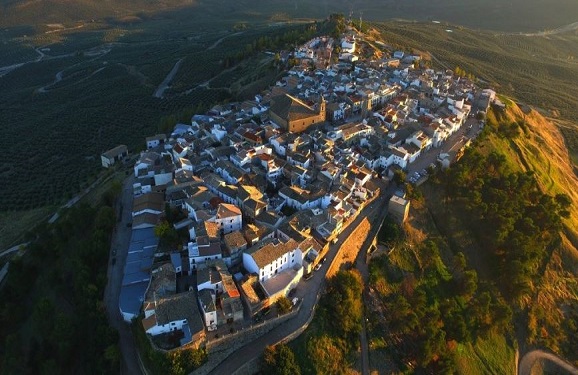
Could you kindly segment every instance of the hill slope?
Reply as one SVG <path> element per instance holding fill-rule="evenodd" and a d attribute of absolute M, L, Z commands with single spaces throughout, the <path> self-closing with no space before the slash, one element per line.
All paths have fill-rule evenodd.
<path fill-rule="evenodd" d="M 533 347 L 546 348 L 576 363 L 578 359 L 571 348 L 575 348 L 578 329 L 575 323 L 578 310 L 578 245 L 576 227 L 578 216 L 578 181 L 562 135 L 553 122 L 531 109 L 503 98 L 508 108 L 502 113 L 492 111 L 488 113 L 487 128 L 458 165 L 450 170 L 448 184 L 452 186 L 449 191 L 466 187 L 464 193 L 450 193 L 450 204 L 443 203 L 443 184 L 437 184 L 436 189 L 425 187 L 426 203 L 440 232 L 447 237 L 453 252 L 463 252 L 480 276 L 480 281 L 494 285 L 509 302 L 514 313 L 515 334 L 522 354 Z M 527 195 L 532 183 L 519 182 L 529 175 L 541 192 L 553 197 L 562 194 L 568 198 L 570 205 L 567 218 L 562 219 L 561 226 L 540 223 L 530 217 L 538 206 L 527 199 L 535 199 L 535 193 Z M 474 170 L 477 158 L 488 160 L 502 160 L 501 172 L 492 172 L 493 164 L 486 164 L 494 180 L 481 181 L 479 171 Z M 504 216 L 503 211 L 511 207 L 511 200 L 521 204 L 529 216 L 518 218 Z M 506 200 L 498 198 L 508 191 L 508 186 L 517 186 Z M 502 224 L 488 224 L 487 218 L 505 219 Z M 478 181 L 488 188 L 466 190 L 477 185 Z M 480 205 L 491 208 L 479 217 Z M 555 214 L 548 221 L 553 224 L 559 218 Z M 551 231 L 560 228 L 559 238 Z M 498 234 L 504 234 L 504 240 L 496 239 Z M 461 176 L 466 183 L 455 182 Z M 529 219 L 529 226 L 519 225 Z M 517 130 L 506 133 L 509 126 Z M 528 242 L 524 237 L 533 239 Z"/>
<path fill-rule="evenodd" d="M 532 171 L 542 191 L 553 196 L 560 193 L 566 194 L 572 202 L 569 217 L 564 220 L 564 228 L 561 234 L 561 242 L 544 262 L 542 279 L 535 284 L 534 296 L 528 304 L 527 344 L 531 346 L 544 346 L 557 353 L 567 352 L 567 348 L 575 347 L 571 343 L 573 332 L 566 331 L 566 322 L 575 319 L 578 296 L 578 282 L 576 278 L 578 272 L 578 180 L 562 135 L 551 120 L 544 117 L 534 110 L 522 111 L 517 105 L 510 105 L 505 117 L 509 121 L 515 121 L 525 123 L 528 129 L 520 136 L 512 140 L 509 147 L 501 149 L 516 163 L 522 171 Z M 577 358 L 569 358 L 576 363 Z"/>

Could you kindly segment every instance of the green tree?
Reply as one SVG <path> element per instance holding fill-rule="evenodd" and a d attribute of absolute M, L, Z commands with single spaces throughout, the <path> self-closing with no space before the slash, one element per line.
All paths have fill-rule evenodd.
<path fill-rule="evenodd" d="M 276 303 L 278 310 L 280 314 L 285 314 L 292 310 L 292 304 L 290 300 L 286 297 L 284 296 L 280 298 L 279 298 Z"/>
<path fill-rule="evenodd" d="M 316 374 L 321 375 L 335 375 L 344 374 L 347 367 L 344 355 L 343 344 L 338 339 L 332 338 L 326 335 L 320 337 L 312 338 L 307 345 L 307 351 L 308 357 L 312 364 Z"/>
<path fill-rule="evenodd" d="M 394 171 L 393 182 L 396 183 L 397 185 L 401 185 L 404 184 L 407 177 L 405 173 L 401 170 L 397 169 Z"/>
<path fill-rule="evenodd" d="M 296 361 L 293 351 L 285 344 L 278 344 L 280 345 L 266 347 L 263 356 L 263 367 L 264 373 L 274 375 L 301 375 L 301 370 Z"/>
<path fill-rule="evenodd" d="M 328 281 L 328 292 L 333 296 L 328 302 L 328 312 L 330 316 L 330 322 L 336 335 L 345 338 L 349 338 L 356 335 L 360 332 L 363 309 L 361 298 L 363 284 L 360 273 L 355 270 L 349 271 L 340 271 Z"/>
<path fill-rule="evenodd" d="M 110 368 L 118 368 L 120 364 L 121 356 L 120 347 L 116 343 L 108 346 L 105 350 L 104 355 L 104 359 L 108 361 L 110 365 Z"/>
<path fill-rule="evenodd" d="M 468 270 L 464 272 L 463 277 L 459 282 L 459 294 L 467 300 L 473 297 L 477 289 L 478 279 L 477 274 L 475 270 Z"/>

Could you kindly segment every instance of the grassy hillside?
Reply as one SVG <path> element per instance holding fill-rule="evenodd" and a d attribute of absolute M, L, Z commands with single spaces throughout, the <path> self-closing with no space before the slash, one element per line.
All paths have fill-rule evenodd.
<path fill-rule="evenodd" d="M 482 228 L 484 221 L 478 221 L 470 212 L 480 211 L 468 209 L 468 204 L 491 204 L 484 198 L 478 203 L 479 198 L 474 191 L 467 193 L 465 201 L 444 198 L 443 183 L 425 187 L 426 204 L 440 233 L 447 238 L 453 253 L 464 252 L 469 264 L 477 270 L 481 281 L 495 286 L 510 303 L 514 313 L 515 335 L 522 352 L 533 347 L 547 348 L 574 362 L 578 361 L 574 352 L 567 348 L 575 348 L 577 329 L 575 324 L 578 298 L 578 284 L 575 279 L 578 274 L 578 256 L 576 234 L 578 196 L 575 191 L 578 184 L 571 160 L 560 132 L 553 123 L 536 112 L 524 106 L 525 112 L 512 101 L 505 99 L 508 106 L 506 113 L 488 113 L 488 124 L 491 129 L 486 129 L 482 137 L 476 141 L 473 152 L 484 158 L 496 159 L 495 155 L 502 155 L 503 182 L 516 183 L 512 176 L 519 172 L 531 177 L 539 191 L 553 197 L 563 193 L 571 204 L 559 227 L 547 225 L 527 233 L 520 221 L 503 224 L 514 228 L 493 251 L 495 240 L 487 241 L 486 236 L 492 233 Z M 449 175 L 451 180 L 447 182 L 454 189 L 462 184 L 454 180 L 464 171 L 460 164 Z M 467 186 L 476 186 L 475 173 L 471 171 L 464 175 Z M 536 236 L 532 243 L 542 243 L 538 249 L 524 243 L 524 236 Z M 496 210 L 506 210 L 511 203 L 503 201 Z M 505 134 L 509 124 L 515 124 L 516 131 Z M 500 196 L 500 190 L 484 189 L 496 197 Z M 539 208 L 528 201 L 529 214 Z M 466 163 L 477 163 L 465 154 Z M 530 226 L 539 224 L 534 218 L 534 223 L 524 218 Z M 553 228 L 559 228 L 559 235 L 552 235 Z M 515 288 L 522 288 L 523 292 L 516 294 Z M 516 260 L 516 252 L 523 257 Z M 550 220 L 559 220 L 554 216 Z"/>
<path fill-rule="evenodd" d="M 573 332 L 566 332 L 565 322 L 575 318 L 578 298 L 578 282 L 576 278 L 578 272 L 578 179 L 574 171 L 574 167 L 562 136 L 554 123 L 533 110 L 525 114 L 520 108 L 512 103 L 506 113 L 504 121 L 516 121 L 527 125 L 522 135 L 508 142 L 490 138 L 496 144 L 502 143 L 501 151 L 522 171 L 532 171 L 542 191 L 552 195 L 562 193 L 568 196 L 572 203 L 568 218 L 564 220 L 564 228 L 562 232 L 560 245 L 553 248 L 543 265 L 541 277 L 534 286 L 532 299 L 528 302 L 527 343 L 531 345 L 543 345 L 558 353 L 569 352 L 565 349 L 571 345 L 568 341 Z M 575 356 L 572 360 L 578 362 Z"/>

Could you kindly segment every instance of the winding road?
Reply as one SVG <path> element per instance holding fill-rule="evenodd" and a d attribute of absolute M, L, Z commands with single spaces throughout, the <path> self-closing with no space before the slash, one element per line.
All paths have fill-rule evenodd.
<path fill-rule="evenodd" d="M 525 354 L 522 358 L 519 364 L 518 369 L 518 375 L 531 375 L 531 371 L 537 360 L 547 360 L 555 364 L 572 375 L 578 375 L 578 368 L 575 367 L 553 354 L 542 350 L 534 350 Z"/>
<path fill-rule="evenodd" d="M 572 32 L 578 30 L 578 22 L 574 22 L 574 23 L 567 25 L 551 30 L 547 30 L 535 33 L 524 33 L 520 35 L 527 36 L 548 36 L 566 33 Z M 518 34 L 514 34 L 512 35 L 516 35 Z"/>
<path fill-rule="evenodd" d="M 244 32 L 239 32 L 235 33 L 232 34 L 228 35 L 227 35 L 219 39 L 209 47 L 208 46 L 207 50 L 211 50 L 217 47 L 224 39 L 234 36 L 242 34 Z"/>

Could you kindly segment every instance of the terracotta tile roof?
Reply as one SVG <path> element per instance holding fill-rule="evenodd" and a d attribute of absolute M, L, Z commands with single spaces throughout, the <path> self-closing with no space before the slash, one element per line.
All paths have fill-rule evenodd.
<path fill-rule="evenodd" d="M 296 249 L 298 246 L 297 242 L 291 238 L 289 241 L 283 243 L 276 239 L 272 240 L 266 241 L 251 248 L 246 251 L 251 255 L 259 268 L 262 268 L 273 262 L 275 260 L 283 256 L 283 255 Z"/>
<path fill-rule="evenodd" d="M 227 248 L 227 249 L 232 250 L 240 248 L 247 245 L 247 242 L 243 235 L 240 231 L 236 231 L 229 233 L 224 236 L 224 241 Z"/>
<path fill-rule="evenodd" d="M 318 113 L 310 106 L 298 99 L 288 94 L 280 95 L 272 98 L 271 103 L 270 111 L 274 113 L 281 118 L 289 121 L 302 119 L 317 115 Z"/>
<path fill-rule="evenodd" d="M 222 203 L 218 205 L 217 214 L 217 218 L 219 219 L 238 216 L 241 215 L 241 211 L 237 206 L 230 204 Z"/>

